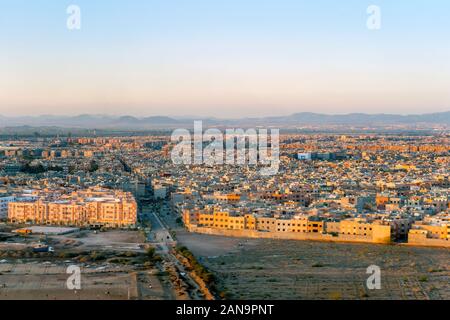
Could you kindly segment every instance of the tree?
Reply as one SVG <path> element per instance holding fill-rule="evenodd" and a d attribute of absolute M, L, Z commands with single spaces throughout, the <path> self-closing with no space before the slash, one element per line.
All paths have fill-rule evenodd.
<path fill-rule="evenodd" d="M 100 168 L 99 167 L 95 160 L 92 160 L 90 163 L 89 169 L 88 169 L 91 173 L 96 171 Z"/>
<path fill-rule="evenodd" d="M 149 259 L 153 259 L 155 255 L 155 248 L 151 247 L 149 247 L 148 249 L 147 247 L 146 254 L 147 255 Z"/>
<path fill-rule="evenodd" d="M 31 166 L 30 163 L 26 163 L 21 169 L 22 172 L 25 173 L 34 174 L 38 174 L 43 173 L 47 171 L 43 166 L 42 164 L 39 164 L 35 166 Z"/>

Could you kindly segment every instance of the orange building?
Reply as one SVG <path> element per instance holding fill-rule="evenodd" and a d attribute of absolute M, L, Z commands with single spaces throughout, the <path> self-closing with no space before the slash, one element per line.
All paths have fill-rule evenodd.
<path fill-rule="evenodd" d="M 85 226 L 130 227 L 135 226 L 137 219 L 137 205 L 135 200 L 131 193 L 126 192 L 95 189 L 89 189 L 84 191 L 74 192 L 70 194 L 61 196 L 56 200 L 41 194 L 37 200 L 14 202 L 9 203 L 8 214 L 8 220 L 12 223 L 28 223 L 58 225 Z"/>

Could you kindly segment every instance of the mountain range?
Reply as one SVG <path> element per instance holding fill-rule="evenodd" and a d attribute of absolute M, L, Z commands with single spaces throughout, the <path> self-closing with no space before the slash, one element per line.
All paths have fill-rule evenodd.
<path fill-rule="evenodd" d="M 375 126 L 398 125 L 413 126 L 427 124 L 441 125 L 450 126 L 450 111 L 445 112 L 416 115 L 374 114 L 355 113 L 334 115 L 305 112 L 292 114 L 287 116 L 231 119 L 205 118 L 200 117 L 184 118 L 161 116 L 142 117 L 126 116 L 95 115 L 87 114 L 75 116 L 60 116 L 50 115 L 32 116 L 12 117 L 0 116 L 0 128 L 21 126 L 42 127 L 83 128 L 96 129 L 156 129 L 192 126 L 194 120 L 202 120 L 205 126 L 278 126 L 282 127 L 289 126 L 306 126 L 310 125 L 315 126 L 328 126 L 332 125 L 343 126 L 347 125 L 360 126 Z"/>

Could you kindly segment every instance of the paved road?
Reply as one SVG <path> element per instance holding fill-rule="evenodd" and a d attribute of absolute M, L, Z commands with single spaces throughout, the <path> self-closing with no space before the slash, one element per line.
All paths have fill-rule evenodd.
<path fill-rule="evenodd" d="M 162 251 L 167 252 L 169 251 L 169 248 L 174 246 L 175 242 L 172 237 L 169 231 L 155 212 L 149 208 L 143 208 L 143 216 L 148 218 L 151 224 L 151 231 L 148 236 L 148 241 L 158 246 Z"/>
<path fill-rule="evenodd" d="M 178 260 L 176 256 L 172 254 L 171 250 L 176 244 L 170 233 L 168 228 L 160 218 L 156 212 L 149 207 L 144 207 L 142 211 L 142 216 L 150 221 L 151 225 L 151 231 L 148 236 L 148 241 L 156 246 L 158 253 L 168 262 L 172 263 L 177 269 L 180 275 L 187 284 L 191 287 L 190 294 L 191 298 L 199 300 L 203 298 L 201 294 L 200 288 L 196 282 L 192 279 L 182 263 Z"/>

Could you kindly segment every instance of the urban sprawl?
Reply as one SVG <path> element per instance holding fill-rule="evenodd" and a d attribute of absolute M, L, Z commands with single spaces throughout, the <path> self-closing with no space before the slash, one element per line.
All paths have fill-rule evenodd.
<path fill-rule="evenodd" d="M 0 217 L 6 224 L 21 225 L 38 225 L 134 229 L 140 227 L 140 206 L 145 203 L 166 202 L 182 224 L 191 232 L 237 237 L 289 239 L 343 242 L 388 243 L 446 247 L 450 246 L 450 137 L 444 135 L 424 136 L 414 135 L 360 134 L 348 135 L 326 134 L 285 134 L 280 136 L 280 167 L 277 174 L 270 176 L 261 175 L 256 165 L 175 165 L 171 159 L 172 143 L 169 135 L 137 136 L 128 137 L 46 138 L 36 136 L 19 139 L 8 138 L 0 141 Z"/>

